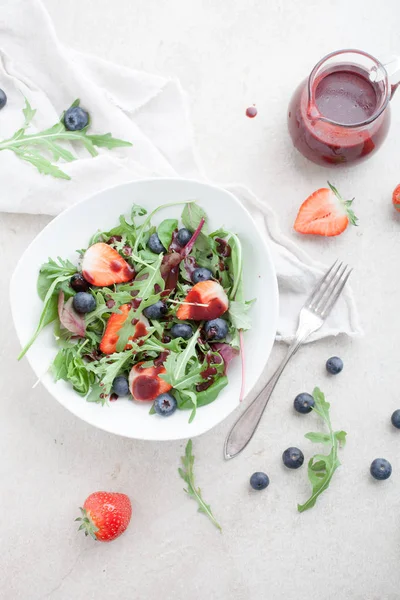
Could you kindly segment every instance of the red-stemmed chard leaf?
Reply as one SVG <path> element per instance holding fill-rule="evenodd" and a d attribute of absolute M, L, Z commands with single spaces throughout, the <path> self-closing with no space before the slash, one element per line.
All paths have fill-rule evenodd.
<path fill-rule="evenodd" d="M 213 350 L 217 351 L 221 356 L 224 362 L 224 375 L 226 375 L 228 367 L 230 363 L 239 353 L 239 351 L 228 344 L 222 343 L 214 343 L 210 345 Z"/>
<path fill-rule="evenodd" d="M 190 253 L 196 241 L 196 240 L 200 234 L 203 227 L 205 223 L 205 219 L 203 218 L 202 217 L 198 226 L 194 232 L 191 238 L 181 251 L 182 256 L 185 257 Z"/>
<path fill-rule="evenodd" d="M 194 257 L 195 256 L 188 256 L 186 257 L 185 257 L 183 262 L 185 271 L 189 280 L 192 281 L 192 277 L 193 273 L 198 266 Z"/>
<path fill-rule="evenodd" d="M 242 373 L 242 377 L 240 395 L 239 401 L 242 402 L 244 398 L 245 388 L 245 358 L 244 347 L 243 330 L 239 330 L 240 351 L 241 361 Z"/>
<path fill-rule="evenodd" d="M 64 292 L 60 290 L 58 298 L 58 314 L 61 325 L 70 332 L 75 335 L 80 337 L 84 337 L 86 332 L 86 326 L 84 316 L 76 312 L 73 306 L 73 297 L 69 298 L 64 305 Z"/>
<path fill-rule="evenodd" d="M 166 283 L 165 288 L 171 291 L 175 289 L 177 284 L 179 272 L 179 265 L 183 257 L 178 252 L 173 252 L 164 256 L 162 262 L 160 269 L 162 277 Z"/>
<path fill-rule="evenodd" d="M 194 245 L 196 240 L 201 232 L 202 227 L 205 223 L 205 219 L 203 217 L 200 221 L 199 225 L 196 229 L 191 238 L 184 248 L 180 248 L 178 253 L 175 249 L 176 238 L 174 234 L 169 250 L 173 250 L 164 255 L 161 266 L 161 274 L 166 284 L 165 288 L 171 291 L 175 289 L 178 281 L 179 271 L 179 263 L 188 256 Z"/>

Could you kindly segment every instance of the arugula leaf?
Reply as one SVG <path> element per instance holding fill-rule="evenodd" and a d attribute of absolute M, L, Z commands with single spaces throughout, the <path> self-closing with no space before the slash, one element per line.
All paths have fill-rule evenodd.
<path fill-rule="evenodd" d="M 32 345 L 44 327 L 56 319 L 58 312 L 58 299 L 56 293 L 57 286 L 62 282 L 70 278 L 69 274 L 68 276 L 60 276 L 53 280 L 43 300 L 44 306 L 36 329 L 31 338 L 22 350 L 16 359 L 20 360 L 23 357 Z"/>
<path fill-rule="evenodd" d="M 133 354 L 131 350 L 128 350 L 123 352 L 115 353 L 105 356 L 96 362 L 86 364 L 86 369 L 96 375 L 102 384 L 101 389 L 106 396 L 110 393 L 113 381 L 129 360 L 133 358 Z"/>
<path fill-rule="evenodd" d="M 325 396 L 317 386 L 313 392 L 315 403 L 313 410 L 323 419 L 329 430 L 329 434 L 321 434 L 313 432 L 308 433 L 304 436 L 313 442 L 329 444 L 331 449 L 328 455 L 317 454 L 311 458 L 308 464 L 308 477 L 312 487 L 312 493 L 309 499 L 303 504 L 298 506 L 298 511 L 302 512 L 314 506 L 320 494 L 328 488 L 334 473 L 341 464 L 337 456 L 339 441 L 344 445 L 347 433 L 343 431 L 333 431 L 330 419 L 330 404 L 325 400 Z"/>
<path fill-rule="evenodd" d="M 10 138 L 0 142 L 0 150 L 11 150 L 21 159 L 35 166 L 40 173 L 58 178 L 69 180 L 70 176 L 63 171 L 43 154 L 43 152 L 52 155 L 52 159 L 56 162 L 61 158 L 68 162 L 75 160 L 77 158 L 70 152 L 58 144 L 63 141 L 80 142 L 92 156 L 96 156 L 98 153 L 95 147 L 102 147 L 111 148 L 133 145 L 129 142 L 115 138 L 109 133 L 101 135 L 87 135 L 87 127 L 77 131 L 70 131 L 66 129 L 62 116 L 60 121 L 53 126 L 41 132 L 26 135 L 26 130 L 30 124 L 36 112 L 30 105 L 27 99 L 25 99 L 24 118 L 23 126 Z M 79 106 L 79 100 L 73 102 L 73 106 Z"/>
<path fill-rule="evenodd" d="M 160 224 L 157 229 L 157 233 L 160 240 L 164 247 L 168 249 L 171 243 L 174 230 L 178 227 L 178 219 L 164 219 Z"/>
<path fill-rule="evenodd" d="M 197 251 L 210 251 L 212 247 L 212 240 L 207 234 L 207 216 L 204 210 L 194 201 L 186 204 L 181 216 L 182 221 L 184 226 L 191 231 L 195 233 L 203 218 L 204 223 L 198 235 L 194 246 Z"/>
<path fill-rule="evenodd" d="M 206 233 L 207 216 L 204 210 L 194 201 L 186 204 L 183 210 L 181 218 L 183 224 L 188 230 L 192 232 L 196 230 L 200 223 L 201 219 L 204 219 L 205 223 L 203 227 L 203 233 Z"/>
<path fill-rule="evenodd" d="M 186 371 L 189 361 L 195 356 L 197 363 L 200 367 L 196 354 L 196 346 L 200 333 L 200 326 L 189 340 L 185 349 L 181 353 L 172 352 L 169 354 L 164 364 L 166 371 L 164 374 L 160 374 L 160 377 L 175 388 L 182 387 L 182 383 L 184 383 L 186 379 Z"/>
<path fill-rule="evenodd" d="M 43 264 L 40 269 L 37 284 L 37 289 L 39 297 L 44 300 L 48 290 L 54 279 L 64 275 L 68 279 L 77 272 L 77 267 L 68 260 L 64 260 L 59 257 L 57 259 L 58 263 L 50 258 L 49 258 L 48 262 Z M 71 288 L 70 294 L 74 293 Z"/>
<path fill-rule="evenodd" d="M 149 214 L 148 214 L 146 218 L 138 230 L 137 238 L 135 244 L 133 248 L 133 251 L 136 255 L 140 246 L 145 246 L 144 238 L 145 236 L 146 230 L 150 225 L 152 217 L 158 212 L 163 209 L 182 204 L 186 204 L 186 202 L 176 202 L 164 204 L 160 206 L 155 209 Z"/>
<path fill-rule="evenodd" d="M 226 239 L 231 248 L 231 255 L 230 259 L 231 271 L 231 276 L 233 279 L 233 285 L 230 294 L 230 300 L 237 300 L 241 302 L 243 294 L 243 283 L 242 279 L 243 265 L 243 255 L 241 243 L 237 235 L 230 232 Z"/>
<path fill-rule="evenodd" d="M 163 255 L 161 253 L 158 257 L 154 267 L 150 266 L 144 268 L 137 274 L 135 279 L 130 287 L 131 291 L 137 290 L 138 292 L 137 296 L 143 300 L 145 300 L 155 294 L 155 284 L 159 286 L 161 291 L 163 291 L 165 287 L 165 283 L 161 275 L 160 268 L 163 259 Z"/>
<path fill-rule="evenodd" d="M 51 367 L 55 380 L 57 381 L 61 379 L 68 381 L 72 384 L 74 390 L 81 395 L 85 396 L 89 391 L 91 386 L 95 380 L 94 374 L 89 371 L 86 364 L 80 355 L 80 352 L 83 346 L 76 345 L 72 347 L 63 348 L 59 351 L 54 360 Z"/>
<path fill-rule="evenodd" d="M 208 388 L 200 392 L 196 392 L 196 404 L 197 408 L 207 405 L 215 401 L 219 394 L 228 384 L 228 378 L 225 376 L 221 376 Z M 182 398 L 181 393 L 178 391 L 175 395 L 178 402 L 178 408 L 184 410 L 193 408 L 190 401 L 190 398 Z"/>
<path fill-rule="evenodd" d="M 213 515 L 210 505 L 207 505 L 202 497 L 200 488 L 196 488 L 193 469 L 194 463 L 194 457 L 192 453 L 192 440 L 189 440 L 186 446 L 185 455 L 181 457 L 183 468 L 179 468 L 178 472 L 180 476 L 185 482 L 188 488 L 183 490 L 198 503 L 198 512 L 205 514 L 218 529 L 222 532 L 222 528 Z"/>
<path fill-rule="evenodd" d="M 247 301 L 241 301 L 231 300 L 229 306 L 229 314 L 232 325 L 237 329 L 247 330 L 251 328 L 251 318 L 248 314 L 251 307 L 255 300 Z"/>

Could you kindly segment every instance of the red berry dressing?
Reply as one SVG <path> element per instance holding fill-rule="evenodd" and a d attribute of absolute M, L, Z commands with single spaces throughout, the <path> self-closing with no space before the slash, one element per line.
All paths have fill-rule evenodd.
<path fill-rule="evenodd" d="M 257 109 L 254 105 L 252 106 L 247 108 L 245 113 L 248 118 L 254 118 L 256 117 L 258 113 Z"/>
<path fill-rule="evenodd" d="M 331 66 L 315 76 L 311 83 L 307 79 L 298 87 L 289 105 L 288 120 L 289 131 L 295 146 L 304 156 L 317 163 L 326 166 L 357 162 L 381 145 L 387 134 L 390 123 L 390 110 L 388 106 L 383 112 L 379 111 L 383 101 L 381 84 L 372 82 L 367 71 L 359 65 L 348 63 Z"/>

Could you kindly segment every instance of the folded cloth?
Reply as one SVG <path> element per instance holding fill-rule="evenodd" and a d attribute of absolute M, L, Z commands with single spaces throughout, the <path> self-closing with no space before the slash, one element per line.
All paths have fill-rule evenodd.
<path fill-rule="evenodd" d="M 0 151 L 0 169 L 3 193 L 0 197 L 0 211 L 9 212 L 56 215 L 68 207 L 101 190 L 117 184 L 144 177 L 159 176 L 183 177 L 206 181 L 194 146 L 187 99 L 178 81 L 128 69 L 66 47 L 58 40 L 48 14 L 39 0 L 0 0 L 0 86 L 8 95 L 8 103 L 0 115 L 1 138 L 6 139 L 21 127 L 23 120 L 24 95 L 36 111 L 30 131 L 41 131 L 56 123 L 62 113 L 76 98 L 80 98 L 83 107 L 90 107 L 91 131 L 98 133 L 111 132 L 114 137 L 132 141 L 132 146 L 110 150 L 99 148 L 97 157 L 90 157 L 85 149 L 66 144 L 67 148 L 77 156 L 77 160 L 59 166 L 71 177 L 70 181 L 42 175 L 31 165 L 23 161 L 9 150 Z M 296 329 L 298 312 L 310 291 L 324 270 L 323 266 L 316 263 L 280 232 L 276 216 L 268 205 L 259 201 L 249 190 L 237 185 L 225 187 L 235 194 L 251 212 L 269 241 L 278 278 L 280 297 L 280 315 L 277 339 L 290 343 Z M 350 288 L 346 289 L 326 324 L 312 339 L 343 333 L 354 335 L 360 333 L 357 313 Z"/>

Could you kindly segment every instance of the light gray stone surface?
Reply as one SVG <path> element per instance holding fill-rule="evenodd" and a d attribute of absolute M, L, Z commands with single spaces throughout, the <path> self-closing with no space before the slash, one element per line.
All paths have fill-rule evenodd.
<path fill-rule="evenodd" d="M 341 47 L 359 47 L 379 56 L 400 50 L 400 9 L 397 0 L 376 1 L 216 0 L 171 1 L 45 0 L 61 39 L 68 45 L 132 67 L 178 77 L 190 95 L 195 135 L 207 173 L 216 181 L 245 183 L 277 210 L 284 233 L 294 236 L 291 229 L 299 204 L 329 177 L 347 196 L 356 196 L 355 208 L 361 224 L 336 239 L 301 238 L 297 241 L 313 256 L 329 263 L 338 256 L 356 267 L 352 279 L 365 332 L 363 340 L 332 339 L 304 348 L 295 358 L 280 383 L 254 441 L 241 456 L 229 463 L 222 460 L 222 442 L 236 415 L 194 442 L 197 480 L 224 529 L 221 536 L 183 493 L 176 469 L 185 444 L 177 442 L 156 444 L 122 439 L 94 429 L 69 414 L 39 386 L 32 390 L 35 377 L 26 362 L 16 363 L 18 349 L 8 303 L 8 279 L 19 256 L 49 219 L 1 214 L 1 338 L 2 410 L 0 422 L 1 479 L 0 597 L 9 600 L 71 599 L 210 600 L 395 600 L 400 599 L 399 562 L 400 433 L 390 426 L 391 411 L 399 407 L 400 243 L 400 215 L 395 215 L 389 202 L 392 189 L 399 181 L 400 96 L 394 98 L 392 129 L 384 147 L 369 163 L 335 172 L 312 165 L 293 152 L 286 131 L 286 107 L 293 89 L 323 54 Z M 318 384 L 328 394 L 334 426 L 348 430 L 348 446 L 340 453 L 343 464 L 330 487 L 312 511 L 299 515 L 295 504 L 305 499 L 309 491 L 305 467 L 294 473 L 284 470 L 279 456 L 288 445 L 301 445 L 307 457 L 315 449 L 302 435 L 318 426 L 314 416 L 299 418 L 290 407 L 295 395 Z M 75 516 L 86 495 L 99 488 L 126 492 L 133 501 L 133 520 L 127 533 L 113 544 L 99 544 L 76 534 Z M 368 472 L 371 459 L 381 455 L 393 462 L 393 477 L 383 484 L 372 481 Z M 271 477 L 270 489 L 258 494 L 249 492 L 248 479 L 254 470 L 265 470 Z M 336 353 L 343 357 L 346 369 L 335 379 L 324 373 L 325 360 Z M 256 102 L 260 114 L 252 121 L 244 116 L 245 107 Z M 269 363 L 270 373 L 284 351 L 276 346 Z"/>

